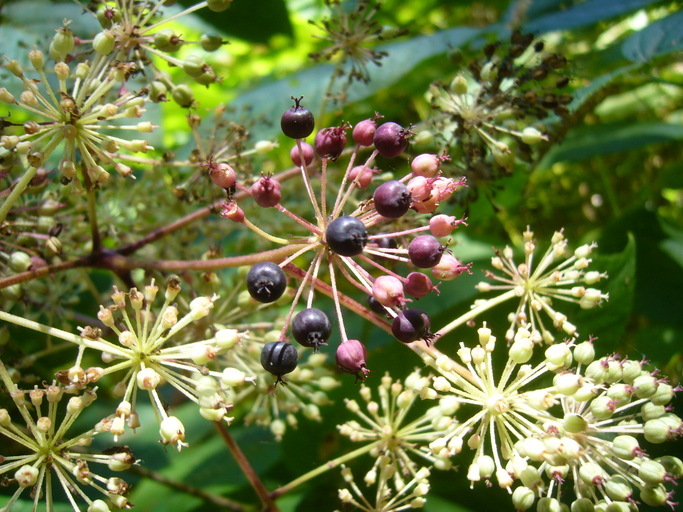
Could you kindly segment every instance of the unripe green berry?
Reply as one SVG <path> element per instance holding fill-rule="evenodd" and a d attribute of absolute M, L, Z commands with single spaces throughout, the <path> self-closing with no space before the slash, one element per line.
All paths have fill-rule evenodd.
<path fill-rule="evenodd" d="M 641 408 L 641 413 L 642 419 L 646 422 L 650 420 L 659 418 L 666 414 L 666 409 L 664 405 L 657 405 L 651 402 L 646 402 Z"/>
<path fill-rule="evenodd" d="M 168 90 L 165 84 L 159 81 L 154 81 L 150 84 L 149 95 L 150 99 L 154 102 L 158 102 L 167 101 L 166 95 Z"/>
<path fill-rule="evenodd" d="M 108 55 L 114 50 L 115 46 L 115 38 L 113 34 L 108 30 L 104 30 L 96 35 L 93 41 L 93 47 L 96 52 L 101 55 Z"/>
<path fill-rule="evenodd" d="M 665 486 L 662 484 L 652 487 L 648 487 L 641 489 L 639 495 L 641 500 L 646 504 L 650 506 L 660 506 L 665 505 L 668 501 L 668 493 Z"/>
<path fill-rule="evenodd" d="M 579 471 L 579 476 L 582 482 L 589 486 L 597 486 L 601 485 L 605 482 L 607 475 L 600 465 L 594 462 L 588 462 L 580 466 Z"/>
<path fill-rule="evenodd" d="M 595 355 L 594 343 L 586 341 L 575 346 L 573 351 L 574 359 L 580 364 L 586 365 L 591 363 L 594 359 Z"/>
<path fill-rule="evenodd" d="M 75 45 L 75 40 L 72 31 L 67 27 L 61 27 L 55 31 L 56 33 L 52 40 L 51 46 L 55 51 L 63 55 L 67 54 L 73 50 Z"/>
<path fill-rule="evenodd" d="M 607 419 L 611 417 L 614 412 L 616 408 L 616 402 L 610 398 L 604 395 L 597 397 L 591 401 L 590 406 L 590 412 L 594 415 L 596 419 L 601 420 Z"/>
<path fill-rule="evenodd" d="M 607 374 L 607 369 L 603 358 L 592 362 L 588 365 L 585 371 L 585 376 L 591 379 L 597 384 L 599 384 L 605 381 Z"/>
<path fill-rule="evenodd" d="M 211 10 L 215 12 L 220 12 L 224 11 L 228 9 L 232 3 L 232 0 L 207 0 L 207 7 Z"/>
<path fill-rule="evenodd" d="M 194 55 L 190 55 L 192 56 L 187 57 L 183 63 L 183 69 L 189 76 L 193 77 L 197 77 L 206 72 L 207 64 L 203 58 Z"/>
<path fill-rule="evenodd" d="M 174 52 L 181 48 L 184 42 L 184 41 L 170 29 L 163 29 L 154 34 L 154 45 L 160 50 L 164 52 Z"/>
<path fill-rule="evenodd" d="M 642 366 L 638 361 L 627 360 L 622 363 L 622 381 L 628 384 L 632 384 L 635 379 L 641 375 L 642 371 Z"/>
<path fill-rule="evenodd" d="M 553 383 L 558 392 L 566 396 L 571 396 L 580 389 L 582 382 L 581 377 L 573 373 L 562 373 L 556 375 L 553 380 Z"/>
<path fill-rule="evenodd" d="M 655 444 L 659 444 L 668 441 L 672 436 L 671 430 L 667 422 L 660 418 L 648 421 L 644 425 L 644 436 L 647 441 Z"/>
<path fill-rule="evenodd" d="M 579 414 L 567 414 L 564 418 L 563 424 L 564 428 L 567 432 L 574 433 L 578 433 L 582 432 L 586 430 L 588 426 L 588 421 Z"/>
<path fill-rule="evenodd" d="M 652 486 L 657 485 L 663 482 L 666 475 L 666 471 L 663 465 L 653 460 L 646 460 L 642 461 L 638 470 L 638 476 L 647 484 Z"/>
<path fill-rule="evenodd" d="M 650 397 L 650 401 L 654 404 L 663 406 L 669 403 L 673 397 L 674 393 L 671 385 L 667 383 L 659 383 L 656 392 Z"/>
<path fill-rule="evenodd" d="M 0 294 L 4 297 L 9 300 L 15 300 L 15 301 L 20 299 L 22 294 L 22 288 L 21 283 L 17 283 L 0 289 Z"/>
<path fill-rule="evenodd" d="M 624 405 L 630 401 L 633 391 L 631 387 L 625 384 L 614 384 L 607 389 L 606 395 L 616 401 L 618 406 Z"/>
<path fill-rule="evenodd" d="M 631 512 L 632 510 L 631 506 L 629 502 L 619 501 L 613 501 L 606 506 L 605 512 Z"/>
<path fill-rule="evenodd" d="M 413 144 L 419 146 L 426 145 L 430 144 L 433 140 L 433 135 L 430 131 L 426 130 L 422 130 L 415 135 L 412 140 Z"/>
<path fill-rule="evenodd" d="M 536 510 L 539 512 L 562 512 L 562 508 L 559 501 L 554 498 L 543 497 L 539 499 Z"/>
<path fill-rule="evenodd" d="M 17 273 L 27 271 L 31 265 L 31 260 L 30 256 L 26 253 L 21 251 L 14 251 L 10 256 L 8 261 L 8 265 L 12 271 Z"/>
<path fill-rule="evenodd" d="M 182 107 L 187 108 L 191 107 L 194 102 L 194 95 L 190 87 L 184 84 L 182 84 L 175 87 L 172 94 L 173 100 L 177 103 Z"/>
<path fill-rule="evenodd" d="M 633 381 L 634 392 L 638 398 L 647 398 L 651 397 L 655 394 L 657 390 L 658 384 L 657 380 L 651 374 L 643 373 Z"/>
<path fill-rule="evenodd" d="M 213 35 L 207 34 L 203 34 L 200 39 L 200 43 L 204 51 L 211 52 L 215 51 L 221 47 L 224 43 L 221 37 Z"/>
<path fill-rule="evenodd" d="M 93 502 L 87 507 L 87 512 L 110 512 L 110 508 L 109 507 L 106 503 L 105 501 L 98 499 L 98 500 L 91 501 Z"/>
<path fill-rule="evenodd" d="M 193 77 L 196 82 L 207 86 L 214 83 L 218 81 L 218 77 L 212 67 L 207 67 L 206 71 L 198 76 Z"/>
<path fill-rule="evenodd" d="M 613 454 L 623 460 L 631 460 L 641 452 L 638 441 L 635 437 L 628 435 L 618 435 L 612 442 L 612 450 Z"/>
<path fill-rule="evenodd" d="M 619 475 L 614 475 L 605 485 L 605 493 L 613 500 L 622 501 L 627 501 L 632 495 L 632 489 L 627 480 L 623 477 Z"/>
<path fill-rule="evenodd" d="M 512 495 L 512 501 L 516 511 L 524 511 L 530 509 L 533 505 L 535 500 L 535 496 L 534 492 L 530 489 L 524 486 L 520 486 L 515 489 Z"/>
<path fill-rule="evenodd" d="M 594 512 L 594 507 L 593 503 L 590 499 L 586 498 L 580 498 L 571 503 L 571 512 Z"/>

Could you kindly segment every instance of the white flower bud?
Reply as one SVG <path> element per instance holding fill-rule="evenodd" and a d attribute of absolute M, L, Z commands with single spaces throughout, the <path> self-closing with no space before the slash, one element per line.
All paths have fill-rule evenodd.
<path fill-rule="evenodd" d="M 27 465 L 22 466 L 15 472 L 14 477 L 18 485 L 22 488 L 33 486 L 37 481 L 39 474 L 39 469 L 34 467 Z"/>
<path fill-rule="evenodd" d="M 176 416 L 168 416 L 161 423 L 159 432 L 163 444 L 176 444 L 179 452 L 183 446 L 189 446 L 182 441 L 185 439 L 185 428 L 182 422 Z"/>

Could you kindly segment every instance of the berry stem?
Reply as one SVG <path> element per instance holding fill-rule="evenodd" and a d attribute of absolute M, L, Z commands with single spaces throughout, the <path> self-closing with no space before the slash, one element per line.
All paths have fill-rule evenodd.
<path fill-rule="evenodd" d="M 411 234 L 430 230 L 430 226 L 427 225 L 416 228 L 395 232 L 389 233 L 392 237 Z M 379 239 L 387 237 L 387 234 L 379 234 L 373 235 L 368 237 L 368 240 Z"/>
<path fill-rule="evenodd" d="M 302 165 L 300 167 L 302 178 L 311 203 L 314 209 L 317 221 L 319 226 L 323 225 L 325 218 L 322 214 L 315 195 L 312 190 L 302 146 L 300 139 L 296 139 L 296 143 L 299 153 Z"/>
<path fill-rule="evenodd" d="M 0 224 L 4 221 L 11 208 L 21 195 L 35 175 L 37 171 L 37 167 L 29 167 L 19 181 L 15 185 L 11 192 L 0 207 Z"/>
<path fill-rule="evenodd" d="M 290 241 L 282 238 L 271 235 L 252 223 L 245 217 L 242 222 L 250 229 L 264 238 L 278 244 L 282 245 L 286 245 L 290 244 Z"/>
<path fill-rule="evenodd" d="M 332 213 L 332 218 L 336 218 L 338 216 L 341 209 L 348 199 L 355 188 L 355 179 L 350 183 L 346 192 L 344 189 L 348 180 L 348 176 L 354 165 L 360 146 L 357 144 L 354 149 L 341 182 Z"/>
<path fill-rule="evenodd" d="M 403 277 L 396 273 L 388 269 L 382 265 L 362 254 L 358 257 L 373 266 L 377 268 L 386 274 L 395 277 L 404 283 L 408 282 L 407 278 Z M 409 260 L 404 260 L 407 261 Z"/>
<path fill-rule="evenodd" d="M 330 254 L 329 259 L 329 265 L 330 279 L 332 287 L 333 293 L 333 298 L 336 312 L 338 319 L 342 342 L 346 342 L 348 339 L 345 328 L 343 317 L 341 310 L 340 303 L 338 295 L 339 295 L 337 287 L 335 274 L 334 267 L 334 262 L 331 260 L 335 258 L 335 255 Z"/>
<path fill-rule="evenodd" d="M 216 427 L 241 470 L 248 480 L 262 503 L 264 512 L 279 512 L 280 510 L 274 502 L 274 498 L 270 495 L 237 443 L 231 435 L 227 426 L 224 422 L 216 422 Z"/>
<path fill-rule="evenodd" d="M 275 207 L 277 209 L 281 212 L 294 220 L 302 226 L 319 236 L 322 236 L 322 232 L 319 227 L 316 226 L 286 209 L 285 207 L 278 203 Z"/>

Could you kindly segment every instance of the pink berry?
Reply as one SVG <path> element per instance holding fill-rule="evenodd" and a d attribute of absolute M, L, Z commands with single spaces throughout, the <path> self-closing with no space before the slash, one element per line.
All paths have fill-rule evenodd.
<path fill-rule="evenodd" d="M 396 123 L 392 122 L 388 122 L 382 124 L 376 129 L 373 140 L 375 147 L 380 154 L 387 158 L 393 158 L 401 154 L 405 149 L 407 145 L 408 139 L 412 133 L 409 129 L 405 129 Z"/>
<path fill-rule="evenodd" d="M 342 371 L 356 376 L 356 381 L 360 380 L 364 381 L 367 377 L 370 371 L 366 366 L 367 351 L 365 347 L 359 340 L 349 339 L 339 345 L 336 351 L 335 357 L 338 368 Z"/>
<path fill-rule="evenodd" d="M 372 294 L 377 300 L 381 304 L 388 307 L 396 306 L 400 307 L 405 304 L 405 296 L 402 282 L 397 277 L 386 275 L 384 275 L 379 277 L 374 281 L 372 289 Z"/>
<path fill-rule="evenodd" d="M 264 207 L 272 207 L 278 204 L 281 198 L 281 185 L 275 178 L 268 176 L 262 176 L 259 180 L 254 183 L 251 188 L 251 195 L 259 206 Z"/>
<path fill-rule="evenodd" d="M 451 178 L 439 177 L 433 180 L 432 185 L 433 193 L 437 196 L 439 201 L 444 201 L 448 199 L 457 191 L 458 191 L 465 186 L 466 179 L 463 177 L 457 180 Z"/>
<path fill-rule="evenodd" d="M 219 164 L 209 163 L 209 175 L 214 184 L 222 188 L 227 189 L 231 188 L 235 185 L 236 179 L 236 174 L 233 168 L 226 163 L 217 163 Z"/>
<path fill-rule="evenodd" d="M 374 135 L 377 127 L 375 119 L 373 118 L 361 121 L 357 123 L 352 132 L 353 139 L 361 146 L 371 146 L 373 143 Z"/>
<path fill-rule="evenodd" d="M 452 254 L 445 253 L 441 258 L 440 262 L 432 268 L 433 275 L 438 279 L 445 281 L 453 280 L 465 271 L 471 274 L 471 263 L 464 265 L 457 260 Z"/>
<path fill-rule="evenodd" d="M 437 194 L 432 193 L 426 200 L 420 201 L 416 201 L 410 206 L 419 213 L 431 213 L 435 211 L 439 205 L 439 199 Z"/>
<path fill-rule="evenodd" d="M 243 211 L 234 200 L 223 204 L 220 213 L 221 217 L 227 218 L 236 222 L 243 222 L 245 216 Z"/>
<path fill-rule="evenodd" d="M 311 164 L 313 160 L 314 156 L 314 151 L 313 147 L 309 144 L 305 142 L 301 142 L 301 152 L 300 154 L 299 149 L 295 144 L 290 152 L 290 157 L 294 165 L 298 166 L 302 165 L 300 156 L 302 152 L 303 154 L 306 167 Z"/>
<path fill-rule="evenodd" d="M 315 139 L 315 152 L 322 158 L 328 158 L 335 161 L 341 154 L 347 142 L 345 131 L 349 126 L 348 124 L 344 124 L 338 127 L 324 128 L 317 133 Z"/>
<path fill-rule="evenodd" d="M 434 177 L 438 171 L 441 161 L 437 155 L 424 153 L 415 157 L 411 163 L 411 168 L 415 176 Z"/>
<path fill-rule="evenodd" d="M 414 201 L 422 201 L 427 199 L 430 197 L 432 189 L 429 179 L 423 176 L 417 176 L 410 179 L 406 185 L 408 189 L 411 194 Z"/>
<path fill-rule="evenodd" d="M 426 274 L 419 272 L 412 272 L 407 275 L 407 280 L 404 286 L 405 292 L 416 298 L 421 298 L 427 295 L 433 290 L 438 293 L 437 287 L 433 285 L 431 279 Z"/>
<path fill-rule="evenodd" d="M 364 165 L 354 167 L 350 170 L 348 175 L 348 179 L 355 182 L 358 189 L 363 189 L 370 185 L 373 175 L 377 173 L 378 171 L 369 167 Z"/>
<path fill-rule="evenodd" d="M 460 224 L 466 224 L 465 219 L 457 219 L 457 217 L 440 214 L 430 218 L 430 230 L 433 235 L 439 237 L 450 235 Z"/>

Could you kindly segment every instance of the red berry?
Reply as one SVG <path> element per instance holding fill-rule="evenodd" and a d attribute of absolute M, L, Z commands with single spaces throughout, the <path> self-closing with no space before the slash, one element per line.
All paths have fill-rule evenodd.
<path fill-rule="evenodd" d="M 296 139 L 303 139 L 312 133 L 314 126 L 314 115 L 299 103 L 303 97 L 298 98 L 292 97 L 296 104 L 284 112 L 281 118 L 281 129 L 286 136 Z"/>
<path fill-rule="evenodd" d="M 299 148 L 295 145 L 290 152 L 290 157 L 294 165 L 301 166 L 302 164 L 300 156 L 303 152 L 304 159 L 306 166 L 310 165 L 312 163 L 314 156 L 314 151 L 313 147 L 309 144 L 305 142 L 301 142 L 301 153 L 299 152 Z"/>
<path fill-rule="evenodd" d="M 328 158 L 335 161 L 341 154 L 347 142 L 345 132 L 348 127 L 347 123 L 337 127 L 325 128 L 319 131 L 316 135 L 314 144 L 316 153 L 322 158 Z"/>
<path fill-rule="evenodd" d="M 236 174 L 233 168 L 229 164 L 221 162 L 217 164 L 209 163 L 209 174 L 212 181 L 218 186 L 225 189 L 231 188 L 235 185 L 236 179 Z"/>
<path fill-rule="evenodd" d="M 366 188 L 371 182 L 373 175 L 377 173 L 378 171 L 369 167 L 364 165 L 354 167 L 350 170 L 348 175 L 348 179 L 352 181 L 355 180 L 356 186 L 357 188 L 362 189 Z"/>
<path fill-rule="evenodd" d="M 432 272 L 435 277 L 441 280 L 446 281 L 453 280 L 465 271 L 471 274 L 471 263 L 463 265 L 452 254 L 444 253 L 438 264 L 432 267 Z"/>
<path fill-rule="evenodd" d="M 419 272 L 412 272 L 408 274 L 406 283 L 404 285 L 405 292 L 416 298 L 421 298 L 425 296 L 433 290 L 435 290 L 438 294 L 438 289 L 433 285 L 431 279 L 426 274 Z"/>
<path fill-rule="evenodd" d="M 411 163 L 411 168 L 415 176 L 431 177 L 435 176 L 439 168 L 441 161 L 437 155 L 424 153 L 426 154 L 421 154 L 415 157 Z"/>
<path fill-rule="evenodd" d="M 262 176 L 259 180 L 254 183 L 251 188 L 251 195 L 259 206 L 266 207 L 272 207 L 278 204 L 281 198 L 281 185 L 275 178 L 268 176 Z"/>
<path fill-rule="evenodd" d="M 392 122 L 388 122 L 381 125 L 376 129 L 373 140 L 375 147 L 380 154 L 387 158 L 392 158 L 401 154 L 406 148 L 408 139 L 412 133 L 408 128 L 408 131 L 396 123 Z"/>
<path fill-rule="evenodd" d="M 361 146 L 371 146 L 374 141 L 374 135 L 377 127 L 375 119 L 373 118 L 361 121 L 357 123 L 352 132 L 353 139 Z"/>

